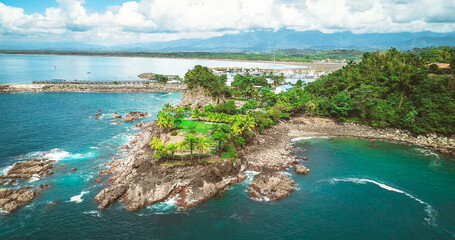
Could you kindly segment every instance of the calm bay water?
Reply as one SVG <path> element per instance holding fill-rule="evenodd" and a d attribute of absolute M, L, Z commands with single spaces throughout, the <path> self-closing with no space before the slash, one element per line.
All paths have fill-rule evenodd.
<path fill-rule="evenodd" d="M 69 80 L 132 80 L 139 79 L 136 75 L 146 72 L 151 72 L 161 74 L 178 75 L 183 77 L 187 71 L 198 64 L 209 67 L 255 67 L 270 69 L 303 68 L 303 66 L 287 65 L 268 63 L 206 60 L 182 59 L 143 58 L 137 57 L 101 57 L 79 56 L 30 55 L 4 55 L 0 54 L 0 84 L 26 84 L 36 80 L 64 79 Z"/>
<path fill-rule="evenodd" d="M 34 157 L 47 157 L 57 160 L 53 176 L 32 182 L 20 182 L 19 186 L 48 183 L 53 185 L 30 204 L 7 216 L 0 214 L 0 239 L 182 239 L 414 239 L 455 239 L 455 161 L 451 158 L 417 146 L 353 139 L 334 138 L 302 140 L 295 145 L 297 155 L 311 157 L 305 164 L 312 172 L 305 176 L 295 174 L 291 168 L 288 172 L 296 181 L 299 189 L 283 200 L 271 203 L 254 201 L 248 198 L 248 185 L 255 173 L 249 172 L 249 179 L 230 188 L 224 194 L 188 211 L 176 210 L 171 202 L 157 204 L 136 212 L 131 212 L 124 209 L 121 203 L 116 203 L 104 210 L 98 210 L 94 197 L 104 186 L 94 180 L 111 160 L 123 157 L 119 148 L 130 140 L 140 130 L 134 127 L 135 123 L 122 123 L 116 126 L 109 116 L 114 112 L 124 115 L 130 111 L 149 111 L 149 117 L 140 121 L 153 120 L 161 107 L 168 102 L 174 104 L 180 101 L 182 93 L 0 93 L 0 110 L 3 125 L 0 129 L 0 171 L 5 171 L 15 162 Z M 39 73 L 41 68 L 32 64 L 30 72 L 26 64 L 20 63 L 15 71 L 6 72 L 4 64 L 0 64 L 0 81 L 29 82 L 34 79 L 49 78 L 46 71 Z M 61 60 L 69 66 L 67 73 L 93 71 L 90 60 L 87 65 L 88 70 L 74 63 L 75 70 L 70 70 L 71 60 Z M 24 62 L 35 62 L 29 58 L 66 58 L 58 56 L 31 56 Z M 94 118 L 100 108 L 104 115 L 100 120 Z M 121 75 L 121 72 L 106 73 L 105 77 Z M 0 61 L 11 63 L 12 59 L 6 60 L 0 55 Z M 143 69 L 129 73 L 135 75 Z M 13 81 L 13 74 L 20 76 Z M 161 72 L 152 69 L 143 70 Z M 78 171 L 71 171 L 74 166 Z"/>

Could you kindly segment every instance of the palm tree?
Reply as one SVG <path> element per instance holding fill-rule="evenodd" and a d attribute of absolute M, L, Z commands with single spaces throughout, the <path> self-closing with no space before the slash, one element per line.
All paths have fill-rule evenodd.
<path fill-rule="evenodd" d="M 244 131 L 245 129 L 249 131 L 250 132 L 255 128 L 256 124 L 255 119 L 252 117 L 248 115 L 247 114 L 243 120 L 243 125 L 242 130 Z"/>
<path fill-rule="evenodd" d="M 186 149 L 186 146 L 184 142 L 182 141 L 178 142 L 178 143 L 177 147 L 181 154 L 182 162 L 183 160 L 183 150 Z"/>
<path fill-rule="evenodd" d="M 190 149 L 191 159 L 193 159 L 193 152 L 194 146 L 198 139 L 197 137 L 196 137 L 192 134 L 188 134 L 183 141 L 186 146 Z"/>
<path fill-rule="evenodd" d="M 316 111 L 317 107 L 318 106 L 316 101 L 315 100 L 312 100 L 308 101 L 308 102 L 306 106 L 307 108 L 310 112 L 310 118 L 311 116 L 315 109 Z"/>
<path fill-rule="evenodd" d="M 228 142 L 231 138 L 232 134 L 232 130 L 230 126 L 226 124 L 227 125 L 223 125 L 213 124 L 210 131 L 211 135 L 211 141 L 215 142 L 218 146 L 218 148 L 217 153 L 221 152 L 223 146 L 221 145 L 224 143 Z"/>
<path fill-rule="evenodd" d="M 207 138 L 205 137 L 199 137 L 201 138 L 197 138 L 197 141 L 195 145 L 199 153 L 198 157 L 198 161 L 200 160 L 200 156 L 203 152 L 207 151 L 209 147 L 209 143 L 207 143 Z"/>
<path fill-rule="evenodd" d="M 197 121 L 199 121 L 199 117 L 201 117 L 201 110 L 200 112 L 199 108 L 196 108 L 192 110 L 191 115 L 192 118 L 196 118 Z"/>
<path fill-rule="evenodd" d="M 162 140 L 159 138 L 154 137 L 150 143 L 148 144 L 150 145 L 152 150 L 158 150 L 161 145 L 163 145 Z"/>
<path fill-rule="evenodd" d="M 174 143 L 168 143 L 170 144 L 166 145 L 166 150 L 171 154 L 172 158 L 173 161 L 174 159 L 174 155 L 178 148 L 178 145 Z"/>

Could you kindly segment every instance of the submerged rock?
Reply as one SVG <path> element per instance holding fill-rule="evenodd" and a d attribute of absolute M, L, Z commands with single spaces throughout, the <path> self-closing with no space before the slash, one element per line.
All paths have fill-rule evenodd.
<path fill-rule="evenodd" d="M 300 164 L 296 165 L 295 164 L 294 171 L 297 173 L 301 174 L 305 174 L 305 175 L 309 173 L 310 171 L 310 169 Z"/>
<path fill-rule="evenodd" d="M 130 112 L 125 116 L 124 121 L 126 122 L 130 122 L 140 120 L 138 119 L 144 118 L 148 116 L 148 113 L 146 112 Z"/>
<path fill-rule="evenodd" d="M 269 170 L 265 170 L 254 177 L 250 185 L 250 191 L 249 196 L 253 199 L 263 201 L 276 201 L 284 198 L 288 196 L 291 192 L 295 190 L 295 181 L 291 178 L 287 176 L 283 173 Z"/>

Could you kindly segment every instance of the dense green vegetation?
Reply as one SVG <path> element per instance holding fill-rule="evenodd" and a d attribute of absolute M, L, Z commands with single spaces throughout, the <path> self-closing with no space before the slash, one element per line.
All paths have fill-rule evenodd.
<path fill-rule="evenodd" d="M 442 63 L 450 63 L 454 61 L 455 61 L 455 48 L 453 47 L 441 46 L 437 47 L 419 48 L 414 49 L 410 52 L 421 58 L 426 64 L 431 63 L 437 62 Z"/>
<path fill-rule="evenodd" d="M 277 50 L 273 52 L 150 52 L 144 51 L 140 52 L 134 51 L 63 51 L 41 50 L 0 50 L 0 54 L 42 54 L 65 55 L 103 56 L 146 57 L 179 58 L 192 58 L 215 59 L 251 60 L 260 61 L 274 61 L 297 62 L 312 62 L 315 60 L 331 59 L 340 60 L 344 59 L 349 60 L 358 60 L 362 57 L 362 52 L 357 50 L 348 50 L 342 49 L 338 50 L 334 50 L 296 49 L 285 49 L 283 50 Z"/>
<path fill-rule="evenodd" d="M 312 100 L 316 106 L 315 110 L 317 114 L 336 117 L 343 121 L 350 121 L 382 127 L 389 126 L 411 130 L 416 133 L 435 132 L 446 134 L 455 132 L 455 81 L 454 76 L 438 70 L 436 65 L 430 68 L 426 67 L 426 63 L 441 59 L 431 54 L 434 49 L 421 50 L 422 57 L 393 49 L 383 52 L 365 53 L 361 62 L 357 63 L 352 63 L 339 70 L 308 85 L 304 90 L 311 94 Z M 446 52 L 452 52 L 451 56 L 445 56 L 443 60 L 449 62 L 454 60 L 454 47 Z"/>
<path fill-rule="evenodd" d="M 185 74 L 184 83 L 187 84 L 188 88 L 191 89 L 199 87 L 202 87 L 207 95 L 209 95 L 213 97 L 228 96 L 230 95 L 230 93 L 224 82 L 222 78 L 214 75 L 209 68 L 200 66 L 202 65 L 197 65 L 191 70 L 190 70 Z"/>
<path fill-rule="evenodd" d="M 233 100 L 213 106 L 210 104 L 200 109 L 178 108 L 166 105 L 158 116 L 158 127 L 169 130 L 178 129 L 185 134 L 185 139 L 177 144 L 163 145 L 159 139 L 154 139 L 150 144 L 155 151 L 155 159 L 173 158 L 176 151 L 188 150 L 192 159 L 195 151 L 199 153 L 198 159 L 205 153 L 217 154 L 220 158 L 237 158 L 236 150 L 250 141 L 256 134 L 261 133 L 267 128 L 279 122 L 290 118 L 292 113 L 299 112 L 334 117 L 342 121 L 354 122 L 379 127 L 393 127 L 410 130 L 415 133 L 435 132 L 445 134 L 455 133 L 455 69 L 453 48 L 442 50 L 451 54 L 441 59 L 450 64 L 451 68 L 442 70 L 436 65 L 427 64 L 441 58 L 432 55 L 434 48 L 421 50 L 421 57 L 409 52 L 401 52 L 395 49 L 381 52 L 364 53 L 362 61 L 357 63 L 351 62 L 341 69 L 305 86 L 297 84 L 287 92 L 276 94 L 270 90 L 270 86 L 264 77 L 236 76 L 230 93 L 244 100 L 239 108 Z M 211 73 L 209 69 L 200 66 L 196 66 L 185 75 L 185 81 L 190 88 L 198 85 L 214 97 L 226 94 L 226 87 L 222 86 L 222 80 Z M 185 116 L 192 120 L 182 120 Z M 436 53 L 441 49 L 436 48 Z"/>

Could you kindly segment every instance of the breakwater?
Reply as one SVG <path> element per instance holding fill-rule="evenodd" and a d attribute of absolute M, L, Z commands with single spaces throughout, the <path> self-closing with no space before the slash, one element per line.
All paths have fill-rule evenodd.
<path fill-rule="evenodd" d="M 173 85 L 151 84 L 146 84 L 112 85 L 102 85 L 80 84 L 0 84 L 0 93 L 11 92 L 182 92 L 186 89 L 186 85 Z"/>

